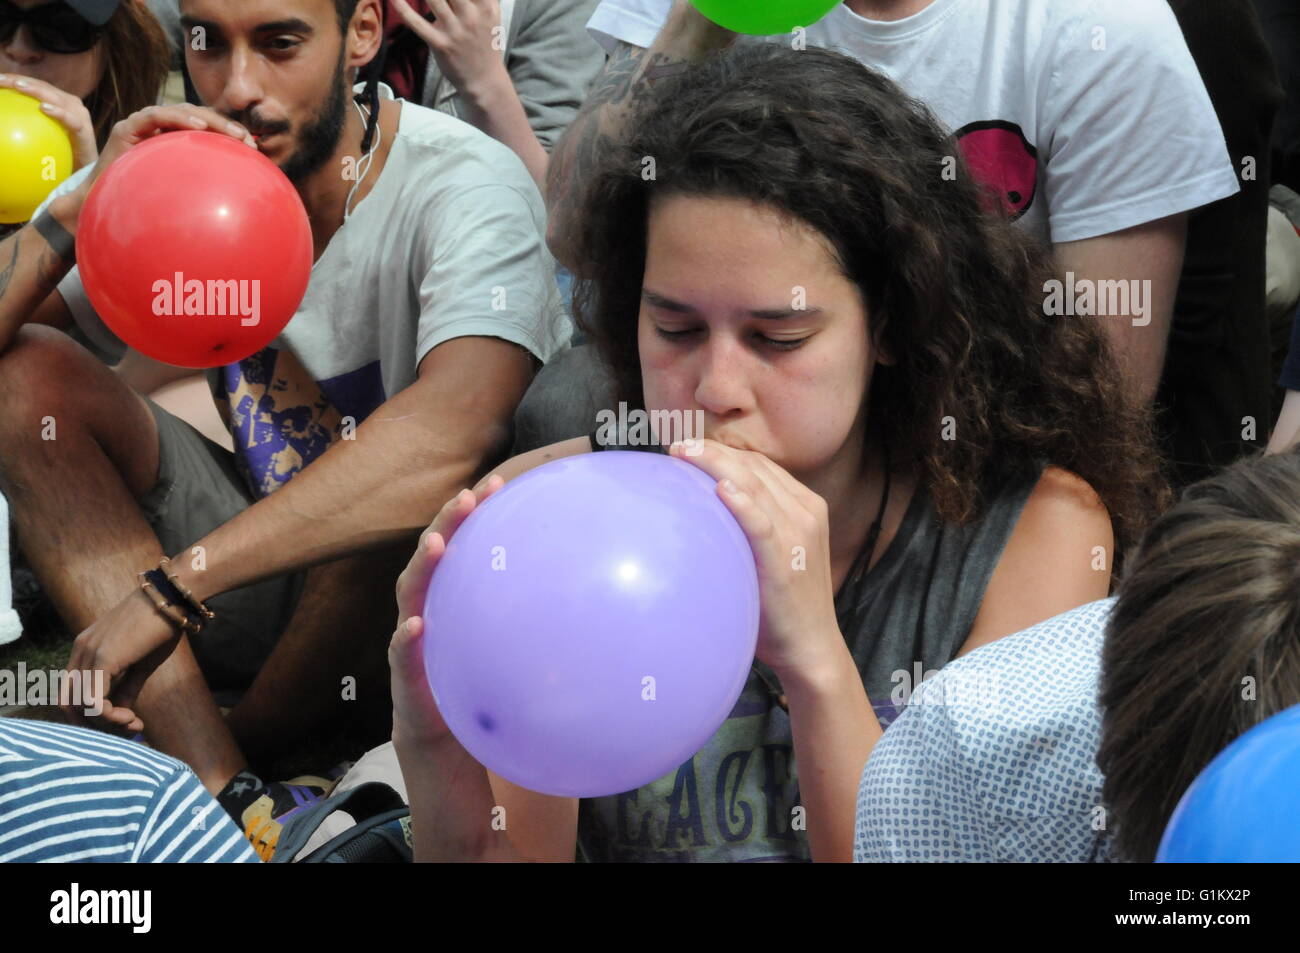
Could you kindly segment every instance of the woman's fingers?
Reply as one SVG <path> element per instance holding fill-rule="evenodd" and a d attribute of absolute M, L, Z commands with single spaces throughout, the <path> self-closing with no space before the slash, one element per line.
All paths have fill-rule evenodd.
<path fill-rule="evenodd" d="M 675 443 L 670 448 L 670 454 L 697 467 L 719 482 L 729 478 L 735 486 L 749 496 L 768 505 L 781 505 L 787 495 L 779 484 L 758 465 L 761 454 L 736 450 L 712 440 L 703 440 L 698 452 L 687 456 L 683 443 Z"/>
<path fill-rule="evenodd" d="M 810 492 L 761 453 L 737 450 L 711 440 L 703 440 L 697 453 L 687 454 L 682 444 L 674 444 L 670 450 L 673 456 L 697 466 L 718 481 L 718 493 L 737 520 L 750 542 L 760 571 L 773 572 L 788 564 L 792 547 L 799 546 L 808 551 L 823 548 L 826 535 L 824 511 L 820 515 L 809 497 Z"/>
<path fill-rule="evenodd" d="M 775 531 L 775 524 L 770 514 L 756 502 L 754 498 L 728 478 L 724 478 L 719 485 L 720 494 L 737 520 L 751 543 L 761 546 L 771 539 Z"/>
<path fill-rule="evenodd" d="M 395 676 L 400 677 L 404 683 L 418 675 L 421 680 L 424 676 L 422 657 L 419 653 L 423 631 L 423 619 L 418 615 L 413 615 L 401 620 L 390 641 L 390 666 Z"/>
<path fill-rule="evenodd" d="M 446 503 L 420 538 L 414 554 L 399 577 L 397 585 L 399 620 L 423 611 L 423 601 L 435 566 L 445 552 L 447 542 L 473 510 L 501 488 L 506 481 L 498 474 L 492 473 L 479 482 L 472 490 L 462 490 Z"/>
<path fill-rule="evenodd" d="M 445 542 L 440 533 L 434 532 L 422 536 L 415 553 L 399 577 L 397 584 L 398 623 L 411 616 L 422 613 L 424 600 L 433 571 L 446 548 Z"/>
<path fill-rule="evenodd" d="M 505 480 L 497 473 L 493 472 L 484 477 L 474 488 L 477 504 L 481 504 L 505 485 Z"/>
<path fill-rule="evenodd" d="M 425 743 L 433 741 L 447 733 L 447 726 L 439 711 L 425 672 L 423 649 L 424 626 L 421 616 L 413 615 L 400 622 L 390 642 L 389 658 L 393 704 L 394 736 L 400 734 L 406 742 Z"/>
<path fill-rule="evenodd" d="M 0 74 L 0 88 L 7 88 L 14 89 L 41 102 L 57 106 L 65 106 L 72 97 L 67 93 L 55 86 L 44 81 L 30 77 L 11 74 Z"/>

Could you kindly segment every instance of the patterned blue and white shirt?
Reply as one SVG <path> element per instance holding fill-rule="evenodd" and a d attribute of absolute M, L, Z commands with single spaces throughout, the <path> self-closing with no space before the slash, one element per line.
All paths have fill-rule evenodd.
<path fill-rule="evenodd" d="M 247 840 L 185 764 L 137 743 L 77 727 L 0 717 L 0 862 L 260 862 Z"/>
<path fill-rule="evenodd" d="M 855 861 L 1080 862 L 1115 860 L 1101 800 L 1102 776 L 1094 761 L 1102 727 L 1097 701 L 1103 638 L 1113 598 L 1090 603 L 979 648 L 955 660 L 920 685 L 874 749 L 861 777 L 855 823 Z"/>

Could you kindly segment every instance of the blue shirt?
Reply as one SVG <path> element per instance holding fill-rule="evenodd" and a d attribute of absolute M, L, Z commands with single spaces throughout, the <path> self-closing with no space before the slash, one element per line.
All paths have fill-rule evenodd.
<path fill-rule="evenodd" d="M 247 840 L 185 764 L 144 746 L 99 732 L 64 725 L 0 717 L 0 862 L 260 862 Z"/>
<path fill-rule="evenodd" d="M 855 823 L 855 861 L 1078 862 L 1114 860 L 1101 797 L 1103 778 L 1094 761 L 1102 729 L 1097 697 L 1104 632 L 1114 598 L 1086 604 L 957 658 L 920 685 L 876 746 L 861 776 Z"/>

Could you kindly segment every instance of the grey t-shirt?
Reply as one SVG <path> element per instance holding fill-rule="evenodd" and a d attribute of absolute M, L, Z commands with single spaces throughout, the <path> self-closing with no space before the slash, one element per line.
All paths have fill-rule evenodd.
<path fill-rule="evenodd" d="M 552 149 L 585 100 L 589 87 L 605 63 L 605 52 L 584 28 L 600 0 L 506 0 L 502 4 L 503 20 L 508 20 L 504 54 L 507 70 L 535 136 L 548 151 Z M 445 78 L 434 56 L 428 57 L 421 100 L 425 105 L 463 118 L 465 114 L 464 98 Z"/>
<path fill-rule="evenodd" d="M 545 208 L 534 182 L 515 153 L 465 122 L 411 103 L 403 103 L 397 138 L 373 188 L 334 235 L 312 270 L 308 291 L 292 320 L 269 346 L 242 361 L 208 370 L 209 385 L 232 434 L 238 465 L 258 498 L 276 489 L 323 452 L 349 423 L 359 425 L 375 408 L 416 381 L 421 360 L 440 343 L 461 336 L 488 336 L 514 342 L 545 363 L 571 334 L 554 278 L 554 263 L 545 246 Z M 95 313 L 75 268 L 58 286 L 88 347 L 108 363 L 120 361 L 126 347 Z M 56 189 L 56 194 L 80 183 L 80 173 Z"/>
<path fill-rule="evenodd" d="M 777 702 L 781 684 L 769 668 L 757 660 L 733 712 L 704 747 L 675 771 L 632 792 L 580 801 L 578 839 L 583 858 L 590 862 L 795 862 L 812 860 L 806 834 L 796 809 L 800 802 L 790 717 Z M 964 527 L 940 523 L 927 494 L 918 489 L 890 546 L 868 573 L 848 577 L 835 597 L 838 620 L 878 719 L 888 728 L 923 675 L 952 661 L 969 634 L 993 572 L 1042 470 L 1038 468 L 1023 478 L 1007 482 L 991 498 L 981 519 Z"/>

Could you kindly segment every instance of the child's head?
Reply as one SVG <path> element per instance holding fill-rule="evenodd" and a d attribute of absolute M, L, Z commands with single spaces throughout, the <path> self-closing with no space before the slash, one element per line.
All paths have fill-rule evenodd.
<path fill-rule="evenodd" d="M 797 51 L 760 43 L 733 48 L 658 86 L 634 119 L 626 145 L 613 146 L 585 192 L 577 248 L 591 279 L 577 286 L 576 315 L 615 375 L 620 399 L 652 409 L 704 411 L 707 436 L 764 453 L 802 479 L 811 478 L 835 460 L 859 462 L 867 431 L 887 441 L 892 461 L 918 473 L 943 517 L 958 522 L 977 515 L 988 479 L 1026 472 L 1040 460 L 1069 468 L 1091 483 L 1109 507 L 1121 540 L 1139 528 L 1161 484 L 1146 434 L 1121 403 L 1119 383 L 1099 333 L 1087 319 L 1044 316 L 1042 283 L 1049 274 L 1046 251 L 986 208 L 955 144 L 927 111 L 887 79 L 848 57 L 815 48 Z"/>
<path fill-rule="evenodd" d="M 1104 712 L 1103 737 L 1096 761 L 1105 776 L 1104 796 L 1118 847 L 1129 860 L 1151 862 L 1173 811 L 1188 786 L 1219 752 L 1249 728 L 1300 701 L 1300 450 L 1243 461 L 1187 489 L 1179 503 L 1154 523 L 1128 567 L 1106 634 L 1100 702 Z"/>

